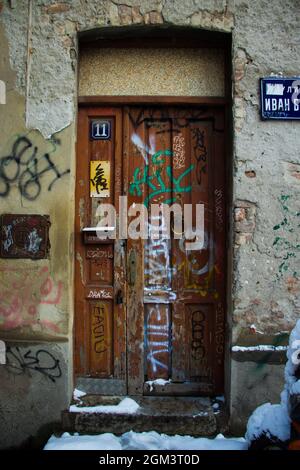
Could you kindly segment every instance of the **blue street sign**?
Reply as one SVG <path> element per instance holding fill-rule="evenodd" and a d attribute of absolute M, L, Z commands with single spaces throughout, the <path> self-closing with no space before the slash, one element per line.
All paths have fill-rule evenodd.
<path fill-rule="evenodd" d="M 261 118 L 266 119 L 293 120 L 300 119 L 300 77 L 285 78 L 277 77 L 261 78 Z"/>

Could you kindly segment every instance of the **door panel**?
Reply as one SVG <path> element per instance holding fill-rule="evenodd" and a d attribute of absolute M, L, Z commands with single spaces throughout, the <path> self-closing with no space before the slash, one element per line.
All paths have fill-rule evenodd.
<path fill-rule="evenodd" d="M 122 108 L 83 108 L 79 114 L 76 207 L 76 306 L 75 329 L 75 369 L 77 378 L 91 378 L 99 381 L 98 393 L 127 393 L 131 395 L 152 394 L 185 395 L 218 394 L 223 392 L 224 372 L 224 329 L 226 276 L 225 221 L 225 181 L 224 114 L 221 108 L 146 107 L 131 106 Z M 80 232 L 85 227 L 95 227 L 98 221 L 96 214 L 99 204 L 110 202 L 114 204 L 119 218 L 119 195 L 127 195 L 128 206 L 133 208 L 140 204 L 149 209 L 152 204 L 178 204 L 183 210 L 186 203 L 193 206 L 193 227 L 196 223 L 195 204 L 204 203 L 204 242 L 200 249 L 190 250 L 184 238 L 177 239 L 173 236 L 177 229 L 171 214 L 171 239 L 164 233 L 169 221 L 167 216 L 159 214 L 149 222 L 149 238 L 100 241 L 94 232 Z M 109 194 L 104 197 L 90 197 L 90 161 L 110 162 Z M 111 138 L 97 140 L 90 137 L 92 123 L 100 121 L 96 134 L 105 133 L 101 123 L 109 121 L 111 125 Z M 128 217 L 129 224 L 138 216 L 133 211 Z M 160 237 L 152 237 L 159 226 Z M 97 180 L 103 186 L 102 173 Z"/>
<path fill-rule="evenodd" d="M 135 202 L 143 203 L 149 210 L 152 203 L 179 204 L 183 210 L 185 203 L 194 206 L 193 225 L 195 221 L 195 207 L 198 202 L 204 204 L 204 246 L 197 250 L 188 250 L 184 239 L 167 239 L 162 233 L 159 238 L 129 242 L 137 255 L 137 265 L 142 266 L 137 285 L 129 287 L 129 297 L 138 301 L 132 301 L 132 310 L 128 311 L 128 325 L 139 325 L 131 334 L 129 342 L 131 348 L 128 352 L 129 386 L 131 393 L 188 395 L 221 393 L 223 389 L 224 319 L 226 256 L 224 227 L 225 217 L 224 184 L 225 173 L 223 112 L 219 110 L 169 108 L 130 108 L 126 110 L 125 118 L 127 139 L 126 153 L 128 157 L 128 187 L 129 205 Z M 163 231 L 166 221 L 161 217 L 157 222 Z M 157 379 L 169 380 L 155 384 L 149 383 Z M 149 224 L 149 234 L 155 228 Z"/>
<path fill-rule="evenodd" d="M 116 302 L 117 294 L 121 293 L 122 300 L 126 296 L 125 283 L 125 249 L 122 242 L 115 240 L 100 240 L 92 229 L 99 221 L 97 209 L 101 203 L 112 203 L 118 209 L 118 199 L 122 191 L 122 110 L 115 108 L 86 108 L 79 111 L 79 126 L 77 160 L 76 211 L 75 241 L 76 245 L 76 276 L 75 355 L 75 374 L 77 378 L 93 378 L 93 390 L 103 390 L 101 379 L 106 384 L 110 379 L 107 394 L 121 393 L 126 393 L 125 368 L 125 331 L 126 325 L 125 304 Z M 95 177 L 90 173 L 91 162 L 97 162 Z M 108 138 L 101 123 L 108 123 L 110 130 Z M 110 169 L 108 178 L 103 169 L 106 164 Z M 95 189 L 99 197 L 91 197 L 90 192 Z M 95 389 L 95 378 L 99 381 Z M 84 227 L 89 231 L 83 232 Z"/>

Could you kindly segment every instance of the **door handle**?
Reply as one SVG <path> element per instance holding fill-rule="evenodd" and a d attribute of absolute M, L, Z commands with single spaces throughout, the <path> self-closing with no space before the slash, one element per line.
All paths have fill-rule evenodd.
<path fill-rule="evenodd" d="M 105 227 L 99 226 L 101 227 L 96 226 L 94 227 L 85 227 L 80 231 L 85 232 L 101 232 L 114 231 L 115 229 L 115 227 L 107 226 L 109 227 Z"/>

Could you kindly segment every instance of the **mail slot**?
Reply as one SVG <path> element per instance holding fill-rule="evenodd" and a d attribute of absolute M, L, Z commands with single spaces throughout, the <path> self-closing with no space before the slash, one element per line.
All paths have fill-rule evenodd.
<path fill-rule="evenodd" d="M 105 227 L 101 227 L 95 226 L 97 227 L 84 227 L 81 231 L 81 232 L 83 236 L 83 243 L 86 244 L 97 244 L 110 243 L 115 239 L 115 235 L 114 237 L 110 237 L 104 238 L 104 235 L 112 235 L 116 228 L 111 226 Z M 102 239 L 101 235 L 102 233 L 103 237 Z"/>

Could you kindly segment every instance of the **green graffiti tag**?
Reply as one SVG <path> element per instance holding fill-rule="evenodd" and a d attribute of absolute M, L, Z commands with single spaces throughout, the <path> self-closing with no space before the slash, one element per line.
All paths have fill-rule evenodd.
<path fill-rule="evenodd" d="M 282 220 L 272 228 L 277 233 L 272 245 L 279 251 L 283 251 L 282 260 L 279 266 L 279 274 L 277 274 L 278 281 L 285 273 L 289 273 L 296 277 L 299 275 L 292 267 L 291 259 L 297 259 L 297 252 L 300 252 L 300 243 L 298 243 L 297 234 L 300 227 L 300 211 L 292 211 L 289 206 L 292 196 L 288 195 L 282 195 L 279 199 L 283 216 Z"/>
<path fill-rule="evenodd" d="M 162 202 L 166 204 L 172 204 L 176 199 L 172 196 L 172 192 L 177 193 L 190 192 L 192 188 L 191 185 L 181 186 L 182 181 L 185 176 L 192 172 L 194 165 L 191 165 L 176 178 L 172 173 L 172 166 L 170 165 L 166 166 L 165 170 L 168 180 L 167 184 L 163 179 L 162 175 L 163 169 L 162 165 L 165 161 L 164 157 L 172 157 L 174 153 L 170 150 L 161 150 L 151 156 L 152 164 L 157 167 L 151 176 L 150 171 L 150 166 L 146 165 L 142 168 L 135 168 L 133 175 L 133 181 L 130 183 L 129 190 L 130 195 L 134 195 L 141 196 L 143 193 L 143 185 L 147 185 L 149 189 L 149 195 L 144 199 L 144 204 L 147 208 L 150 200 L 159 195 L 165 195 L 166 199 Z M 171 197 L 166 196 L 171 194 Z"/>

